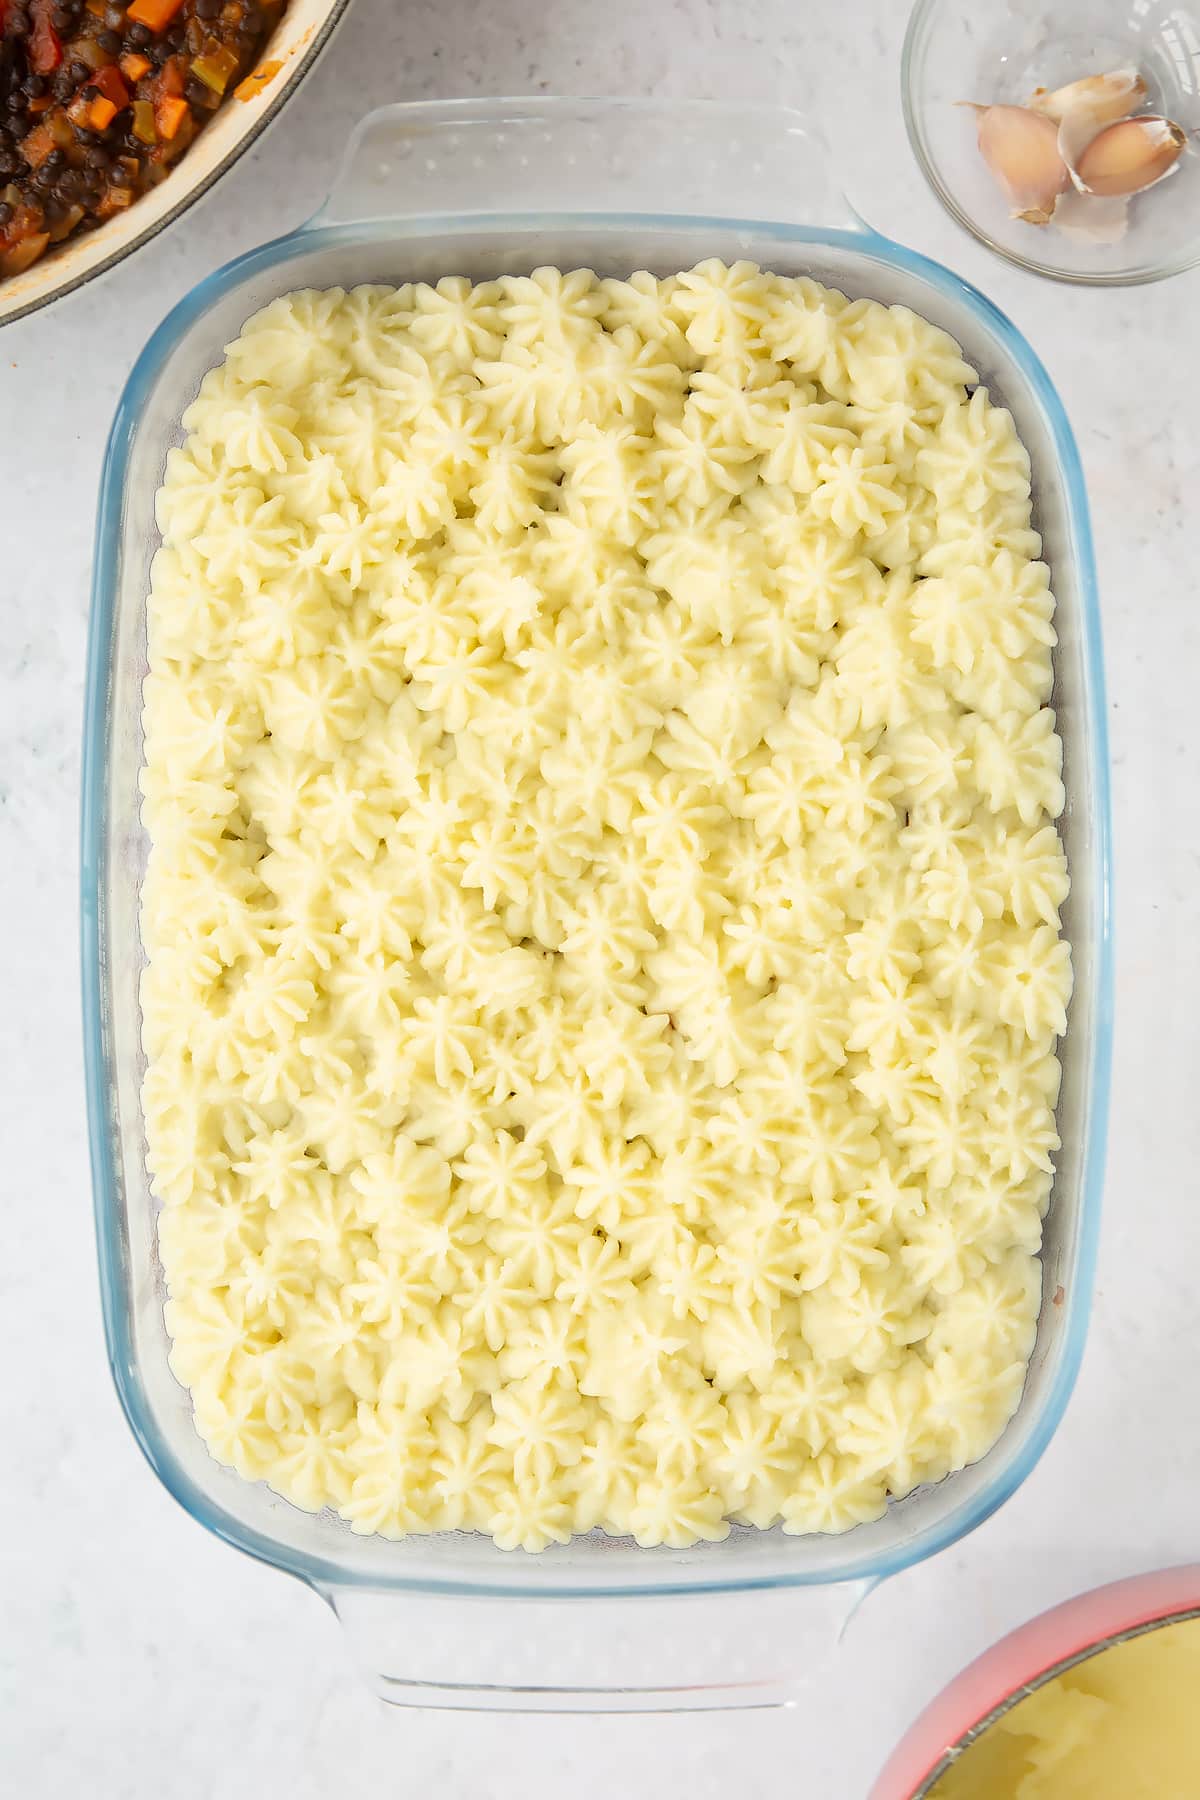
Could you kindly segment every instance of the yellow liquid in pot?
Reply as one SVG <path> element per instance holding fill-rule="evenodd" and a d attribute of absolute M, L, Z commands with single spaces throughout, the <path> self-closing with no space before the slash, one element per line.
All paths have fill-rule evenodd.
<path fill-rule="evenodd" d="M 1200 1791 L 1200 1618 L 1157 1628 L 1093 1656 L 1030 1694 L 980 1737 L 937 1784 L 930 1800 L 1195 1800 Z"/>

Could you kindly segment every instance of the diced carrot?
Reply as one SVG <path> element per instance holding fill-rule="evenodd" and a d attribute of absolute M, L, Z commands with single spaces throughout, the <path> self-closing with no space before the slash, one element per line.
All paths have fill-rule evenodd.
<path fill-rule="evenodd" d="M 180 58 L 172 57 L 163 65 L 158 78 L 158 88 L 160 93 L 175 96 L 182 96 L 185 87 L 184 66 Z"/>
<path fill-rule="evenodd" d="M 130 95 L 116 63 L 108 63 L 94 74 L 91 84 L 119 111 L 129 104 Z"/>
<path fill-rule="evenodd" d="M 262 64 L 238 84 L 234 91 L 236 97 L 243 102 L 249 102 L 258 97 L 279 72 L 282 66 L 279 60 L 271 60 Z"/>
<path fill-rule="evenodd" d="M 34 115 L 40 115 L 49 111 L 54 105 L 53 96 L 47 95 L 27 101 L 27 110 Z"/>
<path fill-rule="evenodd" d="M 40 168 L 55 147 L 55 140 L 47 125 L 39 124 L 22 139 L 21 151 L 31 168 L 35 170 Z"/>
<path fill-rule="evenodd" d="M 181 97 L 163 94 L 154 102 L 154 118 L 159 137 L 168 142 L 174 138 L 189 110 L 186 100 Z"/>
<path fill-rule="evenodd" d="M 120 58 L 120 67 L 127 81 L 134 84 L 150 71 L 152 64 L 148 58 L 134 51 L 129 51 Z"/>
<path fill-rule="evenodd" d="M 183 118 L 174 137 L 168 141 L 161 141 L 147 153 L 147 160 L 165 169 L 182 156 L 196 135 L 197 127 L 195 115 L 190 109 Z"/>
<path fill-rule="evenodd" d="M 107 10 L 108 0 L 86 0 L 86 10 L 94 16 L 98 18 L 103 19 Z"/>
<path fill-rule="evenodd" d="M 128 21 L 139 23 L 156 32 L 162 31 L 180 9 L 184 0 L 133 0 L 126 15 Z"/>
<path fill-rule="evenodd" d="M 95 131 L 104 131 L 116 115 L 118 110 L 112 101 L 101 95 L 91 102 L 87 115 L 89 128 Z"/>
<path fill-rule="evenodd" d="M 57 69 L 63 59 L 62 43 L 51 21 L 51 8 L 54 0 L 32 0 L 32 29 L 28 51 L 31 68 L 39 75 L 47 75 Z"/>

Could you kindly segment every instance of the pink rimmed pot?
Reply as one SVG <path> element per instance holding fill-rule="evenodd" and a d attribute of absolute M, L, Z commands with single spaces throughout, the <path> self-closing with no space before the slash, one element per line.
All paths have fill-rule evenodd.
<path fill-rule="evenodd" d="M 867 1800 L 932 1800 L 938 1782 L 969 1745 L 1031 1692 L 1079 1662 L 1144 1632 L 1200 1615 L 1200 1564 L 1187 1564 L 1128 1578 L 1078 1595 L 1021 1626 L 980 1655 L 935 1698 L 910 1728 L 873 1785 Z"/>

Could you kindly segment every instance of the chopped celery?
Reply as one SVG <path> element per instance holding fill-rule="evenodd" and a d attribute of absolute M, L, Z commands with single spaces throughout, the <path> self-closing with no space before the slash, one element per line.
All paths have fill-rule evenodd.
<path fill-rule="evenodd" d="M 223 94 L 232 75 L 238 67 L 237 53 L 227 46 L 214 45 L 206 46 L 204 53 L 193 61 L 191 73 L 217 95 Z"/>
<path fill-rule="evenodd" d="M 136 138 L 143 144 L 152 145 L 158 141 L 158 135 L 155 124 L 153 105 L 149 100 L 135 99 L 132 108 L 132 130 Z"/>

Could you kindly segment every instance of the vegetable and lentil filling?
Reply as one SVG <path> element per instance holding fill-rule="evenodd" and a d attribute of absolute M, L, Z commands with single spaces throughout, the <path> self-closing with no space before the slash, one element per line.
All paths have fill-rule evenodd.
<path fill-rule="evenodd" d="M 0 0 L 0 277 L 29 268 L 49 247 L 118 213 L 162 179 L 215 110 L 252 67 L 288 0 Z"/>

